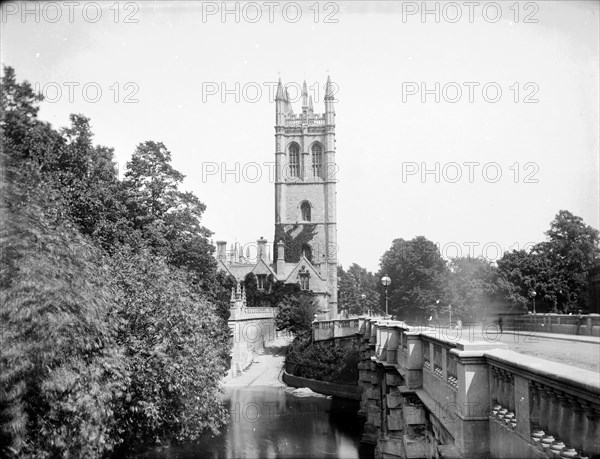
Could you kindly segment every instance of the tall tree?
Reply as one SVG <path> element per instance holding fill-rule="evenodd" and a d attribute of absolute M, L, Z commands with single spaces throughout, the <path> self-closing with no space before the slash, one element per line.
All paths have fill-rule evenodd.
<path fill-rule="evenodd" d="M 497 301 L 495 297 L 496 289 L 497 268 L 489 261 L 483 258 L 462 257 L 452 259 L 450 263 L 450 288 L 452 295 L 451 304 L 458 317 L 468 321 L 474 321 L 488 316 L 496 312 Z"/>
<path fill-rule="evenodd" d="M 0 287 L 2 294 L 0 309 L 0 451 L 1 457 L 100 457 L 111 450 L 120 440 L 112 434 L 116 427 L 113 414 L 124 391 L 130 373 L 116 336 L 123 325 L 114 314 L 117 304 L 111 276 L 101 252 L 77 233 L 69 221 L 59 223 L 46 219 L 41 205 L 31 198 L 26 206 L 20 204 L 24 191 L 13 192 L 15 188 L 28 187 L 25 183 L 9 181 L 3 184 L 0 210 L 2 255 L 0 261 Z"/>
<path fill-rule="evenodd" d="M 381 257 L 379 278 L 387 274 L 392 282 L 389 288 L 389 313 L 398 316 L 400 320 L 415 321 L 423 321 L 430 316 L 436 314 L 439 307 L 436 303 L 447 305 L 450 298 L 448 287 L 448 268 L 437 247 L 434 243 L 421 235 L 411 240 L 395 239 L 390 249 Z M 381 294 L 382 309 L 385 299 L 383 286 L 378 284 Z"/>
<path fill-rule="evenodd" d="M 531 291 L 535 291 L 536 312 L 575 312 L 587 310 L 588 297 L 587 292 L 589 271 L 600 264 L 599 231 L 585 224 L 582 219 L 565 210 L 560 210 L 550 225 L 550 229 L 546 233 L 549 239 L 534 246 L 529 252 L 521 251 L 506 252 L 498 262 L 499 273 L 498 286 L 509 303 L 523 310 L 532 309 Z"/>
<path fill-rule="evenodd" d="M 576 312 L 580 309 L 587 309 L 588 296 L 587 291 L 589 271 L 600 263 L 600 232 L 594 228 L 584 223 L 582 218 L 574 215 L 566 210 L 560 210 L 550 225 L 550 229 L 546 233 L 548 240 L 537 245 L 536 249 L 552 266 L 555 272 L 554 277 L 553 288 L 556 298 L 556 308 L 563 312 Z"/>
<path fill-rule="evenodd" d="M 370 310 L 375 312 L 379 311 L 380 301 L 380 293 L 377 287 L 378 282 L 373 273 L 353 262 L 346 272 L 342 266 L 338 266 L 338 285 L 339 295 L 338 299 L 339 305 L 339 309 L 346 309 L 351 314 L 366 314 Z"/>
<path fill-rule="evenodd" d="M 275 318 L 276 329 L 288 331 L 296 335 L 306 335 L 310 333 L 317 307 L 315 300 L 311 293 L 305 292 L 298 292 L 297 294 L 288 296 L 281 302 L 277 316 Z"/>
<path fill-rule="evenodd" d="M 171 166 L 171 154 L 161 142 L 148 141 L 138 145 L 131 161 L 127 163 L 124 185 L 129 192 L 128 203 L 129 217 L 136 229 L 140 230 L 150 246 L 159 254 L 166 256 L 170 263 L 178 267 L 184 267 L 195 273 L 197 281 L 204 284 L 207 278 L 214 278 L 216 263 L 213 256 L 214 247 L 208 239 L 213 234 L 199 223 L 206 206 L 192 193 L 179 190 L 185 176 Z"/>

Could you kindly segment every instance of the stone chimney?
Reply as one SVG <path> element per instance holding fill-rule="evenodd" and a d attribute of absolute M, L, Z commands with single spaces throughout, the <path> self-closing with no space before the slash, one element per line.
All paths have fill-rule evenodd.
<path fill-rule="evenodd" d="M 225 263 L 226 261 L 226 241 L 217 241 L 217 259 Z"/>
<path fill-rule="evenodd" d="M 279 241 L 277 244 L 277 252 L 276 271 L 279 278 L 281 278 L 286 275 L 285 270 L 285 245 L 283 241 Z"/>
<path fill-rule="evenodd" d="M 259 259 L 263 260 L 268 264 L 269 260 L 268 259 L 267 253 L 266 246 L 267 241 L 262 237 L 257 241 L 258 252 L 257 250 L 257 259 Z"/>

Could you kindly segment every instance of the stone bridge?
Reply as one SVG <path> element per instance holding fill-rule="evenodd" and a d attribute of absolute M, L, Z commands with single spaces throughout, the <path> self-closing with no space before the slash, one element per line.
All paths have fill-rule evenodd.
<path fill-rule="evenodd" d="M 363 441 L 376 444 L 376 457 L 391 458 L 592 458 L 600 454 L 600 381 L 597 373 L 502 349 L 503 344 L 467 339 L 452 339 L 444 330 L 409 326 L 402 322 L 370 317 L 313 322 L 313 341 L 347 339 L 353 335 L 360 349 L 359 386 L 363 389 L 359 414 L 365 418 Z"/>
<path fill-rule="evenodd" d="M 276 336 L 276 332 L 274 319 L 277 313 L 277 308 L 269 307 L 247 307 L 244 289 L 238 283 L 237 290 L 232 290 L 230 305 L 230 316 L 227 322 L 232 333 L 233 345 L 231 355 L 230 376 L 235 377 L 251 364 L 255 356 L 263 352 L 265 344 L 274 340 Z"/>

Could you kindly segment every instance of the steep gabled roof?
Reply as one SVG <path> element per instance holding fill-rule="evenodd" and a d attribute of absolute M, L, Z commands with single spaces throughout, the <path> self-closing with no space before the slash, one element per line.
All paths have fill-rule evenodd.
<path fill-rule="evenodd" d="M 308 259 L 304 255 L 302 257 L 295 267 L 290 273 L 287 278 L 285 282 L 288 283 L 294 283 L 297 281 L 298 275 L 301 270 L 309 271 L 311 277 L 316 277 L 324 282 L 325 280 L 316 269 Z"/>
<path fill-rule="evenodd" d="M 259 259 L 259 260 L 254 267 L 251 272 L 256 275 L 262 274 L 266 274 L 267 275 L 272 274 L 277 279 L 277 275 L 270 265 L 267 264 L 263 259 Z"/>

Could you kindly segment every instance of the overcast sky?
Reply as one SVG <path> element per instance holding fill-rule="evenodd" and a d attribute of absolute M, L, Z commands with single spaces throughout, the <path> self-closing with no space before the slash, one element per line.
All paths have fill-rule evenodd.
<path fill-rule="evenodd" d="M 274 230 L 274 187 L 269 174 L 274 157 L 275 106 L 269 92 L 280 75 L 293 98 L 296 88 L 305 78 L 315 101 L 315 111 L 323 111 L 323 87 L 328 74 L 336 84 L 337 192 L 339 261 L 345 267 L 354 262 L 377 271 L 380 257 L 395 238 L 410 239 L 420 234 L 437 243 L 445 256 L 481 254 L 495 260 L 502 252 L 542 240 L 551 220 L 560 209 L 567 209 L 599 228 L 599 2 L 480 2 L 470 7 L 466 3 L 427 2 L 430 13 L 423 16 L 422 2 L 306 2 L 299 11 L 293 2 L 228 3 L 231 13 L 223 16 L 222 2 L 111 2 L 47 3 L 20 2 L 4 3 L 1 28 L 2 63 L 15 67 L 17 77 L 38 85 L 50 100 L 42 104 L 40 117 L 59 127 L 67 125 L 70 112 L 90 116 L 96 143 L 114 147 L 121 172 L 138 143 L 148 140 L 162 141 L 172 153 L 174 166 L 186 175 L 184 185 L 208 206 L 202 223 L 215 233 L 213 239 L 250 243 L 262 236 L 272 241 Z"/>

